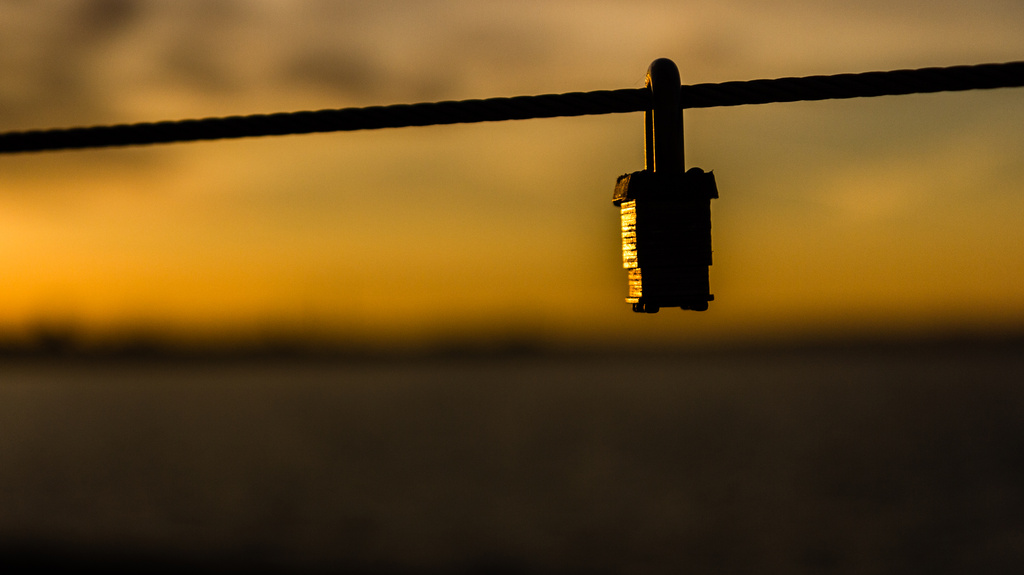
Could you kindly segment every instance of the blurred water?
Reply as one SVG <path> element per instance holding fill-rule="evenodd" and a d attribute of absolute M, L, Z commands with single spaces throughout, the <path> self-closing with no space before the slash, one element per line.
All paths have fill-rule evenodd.
<path fill-rule="evenodd" d="M 1024 566 L 1024 358 L 1017 345 L 985 348 L 885 348 L 643 357 L 523 357 L 344 362 L 286 360 L 241 362 L 7 361 L 0 369 L 0 559 L 28 564 L 58 555 L 68 564 L 104 564 L 119 556 L 245 567 L 411 572 L 676 572 L 853 573 L 880 572 L 1001 572 Z"/>

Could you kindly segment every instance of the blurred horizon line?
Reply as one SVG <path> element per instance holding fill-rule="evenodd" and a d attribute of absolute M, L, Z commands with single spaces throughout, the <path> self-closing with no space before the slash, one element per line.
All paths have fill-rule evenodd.
<path fill-rule="evenodd" d="M 630 354 L 638 357 L 792 353 L 893 352 L 898 353 L 987 350 L 1024 348 L 1024 325 L 999 329 L 974 329 L 962 326 L 915 333 L 885 333 L 878 331 L 851 333 L 805 333 L 766 337 L 733 338 L 724 340 L 647 342 L 639 341 L 568 343 L 546 338 L 542 335 L 513 332 L 482 337 L 464 334 L 401 346 L 379 342 L 312 335 L 286 331 L 263 331 L 255 337 L 187 340 L 145 331 L 124 331 L 111 336 L 95 337 L 70 327 L 39 324 L 22 331 L 0 330 L 0 360 L 38 359 L 127 360 L 280 360 L 377 361 L 451 359 L 496 359 L 522 357 L 597 357 L 612 354 Z"/>

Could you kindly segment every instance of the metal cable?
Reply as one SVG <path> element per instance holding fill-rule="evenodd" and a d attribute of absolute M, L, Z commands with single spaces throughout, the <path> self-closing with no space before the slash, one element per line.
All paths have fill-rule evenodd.
<path fill-rule="evenodd" d="M 407 104 L 258 115 L 64 129 L 0 133 L 0 153 L 120 146 L 276 135 L 300 134 L 522 119 L 632 112 L 647 110 L 649 96 L 644 88 L 620 90 L 428 103 Z"/>
<path fill-rule="evenodd" d="M 1007 63 L 862 73 L 746 81 L 681 86 L 681 95 L 684 108 L 700 108 L 785 102 L 884 96 L 1024 86 L 1024 61 Z"/>
<path fill-rule="evenodd" d="M 92 127 L 0 133 L 0 154 L 52 150 L 124 146 L 248 137 L 526 119 L 636 112 L 650 110 L 650 92 L 645 88 L 559 94 L 325 110 Z M 1024 86 L 1024 62 L 804 77 L 681 86 L 682 108 L 700 108 L 808 100 L 821 100 Z"/>

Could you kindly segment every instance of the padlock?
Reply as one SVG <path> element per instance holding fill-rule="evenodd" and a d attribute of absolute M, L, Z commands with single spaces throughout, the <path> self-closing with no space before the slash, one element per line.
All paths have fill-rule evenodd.
<path fill-rule="evenodd" d="M 712 263 L 710 200 L 718 197 L 714 175 L 699 168 L 692 168 L 684 174 L 663 174 L 644 170 L 622 176 L 618 179 L 613 200 L 620 208 L 623 257 L 623 267 L 628 270 L 628 301 L 636 312 L 656 313 L 662 307 L 679 307 L 683 309 L 705 311 L 713 297 L 709 292 L 709 267 Z"/>
<path fill-rule="evenodd" d="M 710 200 L 719 197 L 714 175 L 697 167 L 683 172 L 682 112 L 678 69 L 670 60 L 660 59 L 652 63 L 647 76 L 647 85 L 652 91 L 652 107 L 646 114 L 646 169 L 621 176 L 617 181 L 612 202 L 620 208 L 624 268 L 628 269 L 628 294 L 625 302 L 632 304 L 634 313 L 655 313 L 665 306 L 704 312 L 714 297 L 709 292 L 709 267 L 712 263 Z"/>

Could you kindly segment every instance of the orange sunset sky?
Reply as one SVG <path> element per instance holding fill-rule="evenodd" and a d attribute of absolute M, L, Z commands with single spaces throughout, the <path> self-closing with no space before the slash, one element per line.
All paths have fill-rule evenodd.
<path fill-rule="evenodd" d="M 10 334 L 44 325 L 70 326 L 89 338 L 143 330 L 180 338 L 256 338 L 279 331 L 378 345 L 416 345 L 437 340 L 527 338 L 560 344 L 726 341 L 851 334 L 910 334 L 1021 329 L 1024 322 L 1024 88 L 984 91 L 694 110 L 684 113 L 687 165 L 715 171 L 721 197 L 713 202 L 715 263 L 710 278 L 716 299 L 706 313 L 669 310 L 650 316 L 630 312 L 619 245 L 619 216 L 610 199 L 617 175 L 643 168 L 643 114 L 628 114 L 165 145 L 139 148 L 0 156 L 0 331 Z M 648 64 L 657 57 L 672 58 L 688 83 L 1024 60 L 1024 4 L 1017 0 L 572 2 L 80 1 L 0 1 L 0 131 L 473 98 L 641 87 Z"/>

